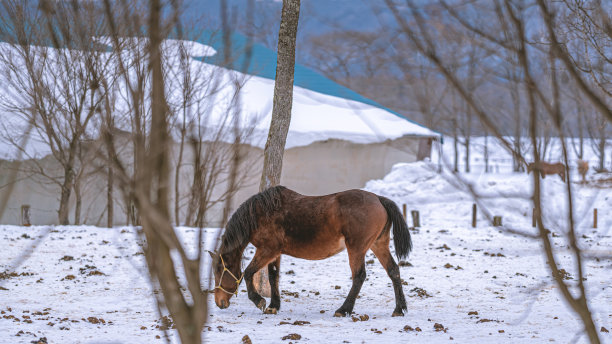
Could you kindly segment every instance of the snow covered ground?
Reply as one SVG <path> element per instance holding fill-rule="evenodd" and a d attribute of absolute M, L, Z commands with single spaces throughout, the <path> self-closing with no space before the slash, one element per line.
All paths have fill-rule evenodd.
<path fill-rule="evenodd" d="M 412 232 L 414 251 L 401 269 L 408 306 L 407 316 L 391 318 L 395 300 L 389 278 L 371 253 L 366 257 L 368 276 L 357 301 L 354 318 L 334 318 L 333 313 L 342 303 L 351 285 L 350 272 L 345 252 L 323 261 L 306 261 L 283 256 L 281 271 L 282 304 L 278 315 L 264 315 L 247 299 L 244 284 L 229 309 L 218 310 L 211 299 L 210 320 L 205 331 L 205 343 L 240 343 L 245 335 L 255 343 L 377 343 L 418 342 L 499 343 L 586 342 L 576 317 L 562 300 L 548 272 L 538 242 L 491 227 L 483 212 L 485 207 L 494 215 L 501 215 L 505 226 L 525 232 L 531 232 L 530 178 L 525 174 L 470 174 L 465 177 L 477 192 L 487 194 L 480 204 L 477 229 L 471 227 L 471 197 L 449 175 L 435 173 L 435 167 L 426 163 L 398 164 L 386 178 L 367 183 L 365 189 L 387 196 L 420 212 L 422 228 Z M 27 343 L 45 337 L 49 343 L 162 343 L 165 334 L 158 327 L 163 325 L 154 302 L 135 228 L 57 227 L 30 227 L 0 226 L 3 248 L 0 252 L 0 343 Z M 610 281 L 612 264 L 612 189 L 571 183 L 575 191 L 580 245 L 589 255 L 608 257 L 586 260 L 586 284 L 597 329 L 612 331 L 612 288 Z M 576 275 L 567 250 L 564 232 L 562 184 L 557 176 L 544 179 L 544 191 L 548 202 L 544 221 L 553 233 L 558 256 L 572 283 Z M 185 245 L 193 246 L 195 229 L 178 228 Z M 599 209 L 599 229 L 592 229 L 592 208 Z M 215 230 L 207 228 L 206 246 L 212 248 Z M 612 343 L 612 333 L 599 332 L 603 342 Z M 251 259 L 253 251 L 250 247 L 245 254 L 243 266 Z M 281 339 L 290 334 L 299 334 L 300 340 Z M 176 341 L 177 335 L 170 330 L 171 340 Z M 22 255 L 33 248 L 31 255 Z"/>

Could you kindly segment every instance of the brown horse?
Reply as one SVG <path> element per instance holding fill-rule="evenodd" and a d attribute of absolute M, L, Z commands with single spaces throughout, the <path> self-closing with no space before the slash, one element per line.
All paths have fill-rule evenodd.
<path fill-rule="evenodd" d="M 531 171 L 538 170 L 542 178 L 544 179 L 546 175 L 550 175 L 555 174 L 559 175 L 561 179 L 565 182 L 566 171 L 565 170 L 565 165 L 562 163 L 548 163 L 540 160 L 536 166 L 536 162 L 532 162 L 527 165 L 527 171 L 528 175 Z"/>
<path fill-rule="evenodd" d="M 389 250 L 390 230 L 392 225 L 397 258 L 401 259 L 407 256 L 412 247 L 411 237 L 406 223 L 396 204 L 388 199 L 362 190 L 351 190 L 324 196 L 304 196 L 282 186 L 276 186 L 254 195 L 240 206 L 229 220 L 218 253 L 212 253 L 215 282 L 215 304 L 221 308 L 228 308 L 232 295 L 236 295 L 241 279 L 241 261 L 244 250 L 250 241 L 256 248 L 255 255 L 244 272 L 249 298 L 259 308 L 267 314 L 276 314 L 280 306 L 279 282 L 280 256 L 284 254 L 303 259 L 318 260 L 327 258 L 347 249 L 353 280 L 351 289 L 342 306 L 335 312 L 335 316 L 347 316 L 352 313 L 356 298 L 366 277 L 364 256 L 371 249 L 385 269 L 393 284 L 396 302 L 392 316 L 402 316 L 407 308 L 400 277 L 400 271 Z M 253 286 L 253 275 L 267 265 L 271 290 L 271 302 L 266 309 L 266 302 Z"/>

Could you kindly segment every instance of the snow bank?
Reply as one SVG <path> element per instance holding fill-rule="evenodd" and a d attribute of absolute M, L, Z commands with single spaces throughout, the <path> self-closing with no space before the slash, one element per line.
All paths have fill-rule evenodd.
<path fill-rule="evenodd" d="M 369 181 L 365 187 L 366 190 L 389 197 L 399 203 L 415 205 L 446 201 L 452 201 L 467 200 L 468 198 L 457 186 L 452 184 L 442 175 L 437 172 L 437 166 L 428 162 L 422 161 L 414 163 L 400 163 L 393 166 L 391 172 L 382 179 Z"/>
<path fill-rule="evenodd" d="M 533 230 L 531 226 L 533 203 L 531 199 L 533 191 L 533 175 L 524 173 L 475 173 L 455 175 L 444 169 L 442 173 L 437 172 L 438 165 L 426 162 L 396 164 L 390 173 L 382 179 L 369 181 L 363 189 L 392 198 L 398 204 L 406 204 L 408 208 L 421 211 L 421 221 L 430 221 L 435 224 L 441 221 L 438 217 L 449 215 L 463 223 L 469 223 L 471 219 L 471 207 L 476 195 L 479 207 L 479 221 L 491 222 L 489 217 L 496 215 L 502 216 L 504 225 L 529 232 Z M 612 231 L 612 189 L 598 187 L 593 184 L 582 185 L 575 181 L 571 183 L 575 218 L 579 227 L 586 232 L 592 224 L 592 213 L 594 208 L 598 208 L 600 229 Z M 541 180 L 543 212 L 545 225 L 562 233 L 567 231 L 567 185 L 556 174 Z"/>

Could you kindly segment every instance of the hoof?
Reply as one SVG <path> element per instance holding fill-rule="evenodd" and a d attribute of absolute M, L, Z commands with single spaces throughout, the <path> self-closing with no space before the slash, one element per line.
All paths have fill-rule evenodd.
<path fill-rule="evenodd" d="M 334 317 L 345 317 L 350 316 L 351 313 L 349 312 L 341 311 L 339 310 L 334 313 Z"/>
<path fill-rule="evenodd" d="M 271 308 L 269 307 L 264 310 L 264 314 L 272 314 L 276 315 L 278 311 L 278 309 L 276 308 Z"/>
<path fill-rule="evenodd" d="M 263 299 L 258 302 L 257 307 L 258 308 L 263 311 L 264 311 L 266 307 L 266 303 L 265 299 Z"/>
<path fill-rule="evenodd" d="M 392 313 L 392 317 L 395 317 L 404 316 L 404 313 L 400 311 L 400 312 L 395 311 Z"/>

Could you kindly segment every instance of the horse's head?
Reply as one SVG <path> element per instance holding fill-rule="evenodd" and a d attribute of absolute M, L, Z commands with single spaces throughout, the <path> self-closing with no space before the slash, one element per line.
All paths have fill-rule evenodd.
<path fill-rule="evenodd" d="M 535 163 L 533 162 L 527 164 L 527 174 L 531 173 L 535 168 Z"/>
<path fill-rule="evenodd" d="M 213 260 L 212 267 L 215 280 L 215 286 L 214 290 L 215 298 L 215 302 L 218 307 L 222 309 L 229 307 L 231 298 L 233 295 L 237 295 L 239 286 L 242 280 L 241 265 L 241 258 L 239 254 L 238 259 L 227 254 L 220 254 L 209 252 Z"/>

